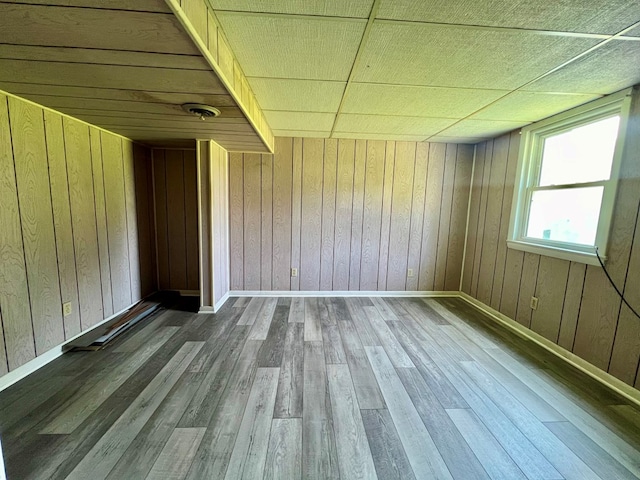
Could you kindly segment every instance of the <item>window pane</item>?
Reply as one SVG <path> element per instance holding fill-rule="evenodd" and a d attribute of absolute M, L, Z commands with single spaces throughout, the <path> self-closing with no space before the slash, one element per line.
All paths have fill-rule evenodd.
<path fill-rule="evenodd" d="M 537 191 L 533 193 L 527 231 L 527 236 L 532 238 L 547 239 L 564 242 L 588 245 L 594 245 L 595 241 L 604 187 L 599 186 L 595 187 Z"/>
<path fill-rule="evenodd" d="M 542 167 L 539 185 L 543 186 L 579 183 L 606 180 L 610 178 L 613 158 L 620 120 L 620 116 L 614 116 L 579 127 L 545 139 L 543 149 Z"/>

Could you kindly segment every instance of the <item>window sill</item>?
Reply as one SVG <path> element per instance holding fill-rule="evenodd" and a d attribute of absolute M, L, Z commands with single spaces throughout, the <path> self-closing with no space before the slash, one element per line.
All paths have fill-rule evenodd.
<path fill-rule="evenodd" d="M 540 255 L 562 259 L 574 262 L 597 266 L 601 266 L 595 253 L 589 253 L 550 246 L 547 246 L 520 241 L 508 240 L 507 243 L 508 248 L 512 249 Z M 604 263 L 606 263 L 606 257 L 601 257 Z"/>

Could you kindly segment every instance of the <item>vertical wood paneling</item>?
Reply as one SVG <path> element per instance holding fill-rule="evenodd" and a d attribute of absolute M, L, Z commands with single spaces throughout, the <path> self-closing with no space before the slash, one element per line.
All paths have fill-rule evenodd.
<path fill-rule="evenodd" d="M 322 213 L 324 142 L 322 139 L 304 139 L 303 141 L 302 172 L 302 193 L 300 269 L 300 290 L 319 290 L 320 284 L 320 273 Z"/>
<path fill-rule="evenodd" d="M 111 270 L 111 278 L 113 301 L 113 308 L 115 312 L 119 311 L 131 304 L 131 287 L 127 219 L 124 179 L 124 168 L 122 144 L 122 139 L 102 133 L 102 156 L 104 176 L 107 221 L 109 245 L 109 254 Z"/>
<path fill-rule="evenodd" d="M 129 303 L 134 303 L 141 300 L 140 269 L 140 264 L 138 238 L 138 223 L 136 207 L 136 194 L 134 164 L 134 147 L 132 142 L 123 140 L 122 144 L 123 152 L 123 161 L 126 215 L 127 235 L 129 262 L 130 292 L 131 298 Z"/>
<path fill-rule="evenodd" d="M 0 259 L 2 263 L 0 270 L 0 307 L 2 311 L 6 351 L 9 370 L 15 369 L 35 357 L 35 347 L 31 319 L 31 312 L 21 228 L 17 189 L 8 114 L 7 97 L 0 95 L 0 205 L 0 226 Z"/>
<path fill-rule="evenodd" d="M 494 274 L 497 252 L 498 238 L 500 231 L 504 183 L 509 150 L 509 136 L 506 135 L 494 140 L 493 154 L 486 195 L 486 211 L 483 223 L 484 227 L 478 276 L 477 298 L 485 304 L 489 304 L 491 300 Z"/>
<path fill-rule="evenodd" d="M 417 143 L 415 151 L 415 167 L 413 177 L 413 195 L 411 207 L 411 214 L 407 265 L 407 269 L 413 269 L 413 275 L 406 278 L 406 290 L 418 290 L 418 283 L 422 242 L 426 187 L 427 183 L 428 159 L 429 143 Z"/>
<path fill-rule="evenodd" d="M 191 290 L 199 290 L 198 228 L 197 187 L 197 175 L 196 154 L 195 150 L 183 150 L 184 170 L 184 202 L 185 210 L 184 214 L 185 220 L 186 262 L 187 276 L 186 289 Z"/>
<path fill-rule="evenodd" d="M 289 290 L 291 283 L 290 271 L 291 263 L 292 185 L 293 151 L 293 140 L 289 138 L 279 138 L 275 140 L 276 153 L 273 157 L 273 245 L 272 288 L 276 290 Z"/>
<path fill-rule="evenodd" d="M 228 213 L 229 207 L 228 203 L 229 165 L 228 152 L 214 142 L 210 142 L 211 146 L 212 157 L 211 200 L 213 207 L 213 213 L 210 222 L 212 226 L 213 252 L 213 281 L 214 285 L 213 296 L 213 305 L 220 301 L 229 291 L 229 263 L 228 254 L 229 250 L 228 237 L 229 222 Z"/>
<path fill-rule="evenodd" d="M 292 199 L 291 256 L 291 267 L 299 269 L 301 260 L 301 225 L 302 203 L 302 164 L 303 146 L 301 138 L 293 138 L 293 144 L 292 189 Z M 291 290 L 300 290 L 300 274 L 298 271 L 298 276 L 291 278 Z"/>
<path fill-rule="evenodd" d="M 381 219 L 378 266 L 378 290 L 387 290 L 387 276 L 389 256 L 389 247 L 393 189 L 395 162 L 396 142 L 387 142 L 385 154 L 385 163 L 382 210 Z"/>
<path fill-rule="evenodd" d="M 444 175 L 445 145 L 429 144 L 429 164 L 427 174 L 427 187 L 425 200 L 422 241 L 422 251 L 420 264 L 418 290 L 434 290 L 439 231 L 440 211 L 442 196 L 442 188 Z"/>
<path fill-rule="evenodd" d="M 506 171 L 503 184 L 504 188 L 502 196 L 502 209 L 500 227 L 498 236 L 496 257 L 495 270 L 493 277 L 493 282 L 490 306 L 495 309 L 499 309 L 502 294 L 507 252 L 506 240 L 508 235 L 515 176 L 517 166 L 519 150 L 519 132 L 512 132 L 509 136 L 509 148 Z"/>
<path fill-rule="evenodd" d="M 36 355 L 40 355 L 64 340 L 64 332 L 54 233 L 54 228 L 46 150 L 43 113 L 40 108 L 13 98 L 9 98 L 9 112 L 13 150 L 15 161 L 15 170 L 22 230 L 22 237 L 29 290 Z"/>
<path fill-rule="evenodd" d="M 261 169 L 261 158 L 260 154 L 244 154 L 244 276 L 244 288 L 250 290 L 259 290 L 261 281 Z"/>
<path fill-rule="evenodd" d="M 363 210 L 360 279 L 359 290 L 378 290 L 378 266 L 381 229 L 385 160 L 385 141 L 367 141 Z"/>
<path fill-rule="evenodd" d="M 72 119 L 65 117 L 63 121 L 64 137 L 68 178 L 77 275 L 78 279 L 79 306 L 82 329 L 88 328 L 101 321 L 104 317 L 102 302 L 102 288 L 101 284 L 93 184 L 89 132 L 88 126 Z M 113 139 L 119 144 L 120 138 L 103 135 L 103 146 L 106 138 Z M 119 190 L 123 188 L 121 184 L 115 187 Z M 114 273 L 112 268 L 112 282 L 114 279 Z M 105 156 L 103 150 L 103 161 Z"/>
<path fill-rule="evenodd" d="M 480 267 L 482 259 L 482 251 L 484 239 L 486 214 L 487 210 L 488 196 L 491 171 L 493 167 L 493 155 L 494 141 L 488 141 L 484 150 L 484 159 L 485 165 L 482 182 L 482 188 L 480 196 L 480 205 L 478 219 L 478 224 L 476 232 L 476 240 L 473 269 L 473 276 L 471 288 L 472 295 L 477 295 Z"/>
<path fill-rule="evenodd" d="M 473 147 L 468 145 L 457 145 L 456 167 L 450 224 L 447 238 L 448 246 L 444 291 L 455 291 L 460 289 L 460 280 L 465 244 L 464 246 L 466 224 L 473 158 Z"/>
<path fill-rule="evenodd" d="M 534 295 L 537 278 L 538 269 L 541 256 L 526 252 L 524 256 L 522 272 L 522 276 L 520 279 L 520 284 L 517 308 L 515 320 L 530 329 L 533 310 L 530 307 L 530 298 Z"/>
<path fill-rule="evenodd" d="M 149 149 L 135 144 L 135 180 L 139 254 L 140 260 L 140 272 L 141 292 L 142 296 L 147 296 L 156 290 L 155 281 L 156 277 L 155 266 L 156 260 L 154 235 L 155 227 L 153 220 L 152 189 L 151 155 Z"/>
<path fill-rule="evenodd" d="M 262 199 L 261 218 L 261 277 L 260 288 L 263 290 L 272 290 L 272 267 L 273 235 L 272 225 L 273 221 L 273 160 L 271 155 L 261 155 L 261 179 L 262 183 L 261 188 Z"/>
<path fill-rule="evenodd" d="M 185 289 L 187 283 L 186 252 L 186 238 L 185 205 L 184 157 L 182 150 L 167 150 L 165 154 L 167 195 L 167 223 L 170 289 Z"/>
<path fill-rule="evenodd" d="M 72 313 L 63 318 L 64 325 L 65 339 L 73 337 L 81 331 L 75 258 L 68 187 L 67 172 L 62 125 L 62 117 L 50 111 L 44 110 L 44 116 L 49 174 L 56 243 L 59 279 L 62 303 L 70 302 L 72 306 Z M 109 289 L 109 302 L 110 300 L 110 279 L 107 283 Z M 109 273 L 107 260 L 105 273 Z M 106 220 L 104 227 L 106 232 Z"/>
<path fill-rule="evenodd" d="M 538 309 L 532 312 L 531 329 L 537 333 L 554 342 L 558 341 L 560 325 L 570 265 L 569 261 L 544 256 L 540 256 L 539 265 L 535 290 L 535 296 L 540 299 Z"/>
<path fill-rule="evenodd" d="M 168 239 L 167 228 L 167 214 L 166 209 L 167 201 L 166 172 L 165 151 L 154 149 L 152 153 L 153 157 L 154 195 L 155 212 L 156 234 L 157 258 L 158 286 L 160 290 L 170 289 L 169 280 L 170 276 L 169 269 Z"/>
<path fill-rule="evenodd" d="M 447 144 L 445 151 L 444 171 L 442 189 L 442 200 L 440 208 L 440 215 L 438 231 L 438 237 L 434 289 L 439 291 L 444 290 L 448 255 L 448 246 L 450 234 L 450 228 L 451 214 L 455 182 L 455 175 L 457 156 L 457 145 L 453 144 Z"/>
<path fill-rule="evenodd" d="M 352 223 L 354 184 L 355 140 L 341 139 L 338 142 L 338 154 L 337 167 L 336 190 L 335 233 L 334 239 L 333 290 L 349 290 L 349 285 Z"/>
<path fill-rule="evenodd" d="M 325 143 L 323 177 L 322 210 L 321 245 L 320 272 L 320 290 L 332 290 L 333 286 L 333 272 L 334 254 L 335 248 L 334 241 L 336 206 L 336 184 L 338 153 L 338 140 L 332 139 L 326 139 Z"/>
<path fill-rule="evenodd" d="M 0 376 L 5 374 L 8 372 L 8 368 L 6 352 L 4 337 L 4 331 L 2 317 L 2 313 L 0 309 Z"/>
<path fill-rule="evenodd" d="M 229 174 L 230 180 L 229 184 L 230 192 L 229 197 L 230 235 L 233 240 L 230 245 L 231 289 L 236 290 L 240 290 L 244 289 L 244 252 L 243 248 L 244 226 L 244 162 L 242 153 L 229 153 Z"/>
<path fill-rule="evenodd" d="M 466 294 L 471 294 L 472 281 L 473 275 L 473 266 L 475 262 L 475 249 L 479 217 L 480 205 L 480 200 L 482 189 L 482 179 L 484 175 L 484 161 L 485 143 L 476 145 L 475 149 L 474 172 L 472 180 L 471 195 L 468 214 L 469 218 L 467 233 L 467 241 L 465 247 L 465 257 L 463 267 L 462 289 Z"/>
<path fill-rule="evenodd" d="M 100 139 L 101 132 L 95 128 L 90 128 L 91 155 L 95 201 L 96 223 L 98 238 L 99 261 L 100 267 L 103 306 L 103 312 L 106 317 L 114 314 L 113 303 L 108 238 L 108 232 L 105 199 L 104 177 L 102 156 L 101 137 Z"/>
<path fill-rule="evenodd" d="M 212 144 L 206 141 L 196 141 L 196 157 L 198 205 L 199 231 L 198 247 L 202 247 L 199 251 L 199 259 L 202 269 L 199 276 L 200 306 L 213 306 L 214 274 L 212 266 L 213 262 L 213 250 L 212 246 L 213 236 L 211 191 L 213 187 L 211 180 L 213 165 L 213 156 L 215 151 Z"/>
<path fill-rule="evenodd" d="M 558 340 L 558 344 L 567 350 L 572 351 L 573 347 L 579 312 L 582 299 L 584 280 L 586 273 L 586 265 L 573 262 L 571 262 L 567 282 L 559 335 Z"/>
<path fill-rule="evenodd" d="M 416 164 L 416 142 L 396 142 L 391 211 L 391 215 L 388 250 L 389 249 L 386 290 L 402 290 L 406 288 L 408 262 L 409 240 L 411 229 L 411 222 L 414 179 Z"/>
<path fill-rule="evenodd" d="M 354 176 L 353 199 L 351 237 L 351 249 L 349 273 L 349 290 L 360 290 L 360 285 L 361 262 L 362 256 L 363 226 L 364 202 L 365 180 L 367 157 L 367 142 L 363 140 L 355 140 Z"/>

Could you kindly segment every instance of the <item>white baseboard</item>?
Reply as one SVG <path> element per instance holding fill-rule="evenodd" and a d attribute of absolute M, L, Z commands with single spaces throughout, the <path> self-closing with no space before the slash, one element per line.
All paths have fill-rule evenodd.
<path fill-rule="evenodd" d="M 229 292 L 229 297 L 456 297 L 460 295 L 457 291 L 285 291 L 287 290 L 269 291 L 234 290 Z"/>
<path fill-rule="evenodd" d="M 230 292 L 228 292 L 213 306 L 201 306 L 198 311 L 199 314 L 210 314 L 218 312 L 220 309 L 230 297 Z"/>
<path fill-rule="evenodd" d="M 474 298 L 464 292 L 460 292 L 459 296 L 471 305 L 484 313 L 517 335 L 533 342 L 575 367 L 632 402 L 640 406 L 640 391 L 595 366 L 578 356 L 531 330 Z"/>
<path fill-rule="evenodd" d="M 66 340 L 62 343 L 15 369 L 0 377 L 0 391 L 4 390 L 57 358 L 63 354 L 63 347 L 67 344 L 110 321 L 131 308 L 138 302 L 136 302 L 131 305 L 114 314 L 88 329 Z"/>

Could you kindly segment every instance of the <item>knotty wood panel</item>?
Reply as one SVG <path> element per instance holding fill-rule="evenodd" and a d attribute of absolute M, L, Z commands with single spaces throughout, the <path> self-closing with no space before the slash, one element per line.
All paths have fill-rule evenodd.
<path fill-rule="evenodd" d="M 0 374 L 11 371 L 101 321 L 113 312 L 111 296 L 114 285 L 141 283 L 140 265 L 126 263 L 124 273 L 117 272 L 119 258 L 115 256 L 109 242 L 124 242 L 126 259 L 131 258 L 130 251 L 138 252 L 137 219 L 125 212 L 125 180 L 122 169 L 122 141 L 130 143 L 122 138 L 12 96 L 0 98 L 0 223 L 0 250 L 2 258 L 0 273 L 0 309 L 2 317 L 2 337 L 0 347 L 4 360 L 0 362 Z M 104 197 L 122 191 L 121 212 L 107 212 L 114 204 Z M 110 217 L 126 219 L 123 231 L 110 231 Z M 136 209 L 136 198 L 130 191 L 127 198 L 129 208 Z M 63 318 L 62 305 L 68 301 L 71 305 L 71 314 Z M 113 156 L 120 161 L 120 170 L 113 169 Z M 131 306 L 131 293 L 128 289 L 128 301 L 120 309 Z M 134 160 L 131 154 L 129 165 L 132 169 Z"/>
<path fill-rule="evenodd" d="M 75 120 L 64 117 L 63 124 L 67 167 L 77 275 L 78 279 L 79 306 L 82 329 L 90 327 L 102 320 L 104 316 L 97 235 L 90 147 L 89 132 L 89 127 Z M 112 137 L 116 143 L 120 143 L 120 137 Z M 117 233 L 114 233 L 114 243 L 118 243 Z M 114 274 L 113 268 L 111 274 L 113 280 Z M 105 135 L 103 140 L 111 136 Z M 113 252 L 110 248 L 114 260 Z M 105 156 L 103 152 L 103 161 Z"/>
<path fill-rule="evenodd" d="M 64 333 L 53 221 L 45 140 L 45 135 L 42 110 L 36 106 L 21 101 L 12 97 L 9 101 L 9 112 L 14 160 L 17 186 L 27 278 L 29 289 L 36 354 L 41 355 L 64 340 Z"/>
<path fill-rule="evenodd" d="M 7 97 L 0 95 L 0 198 L 2 206 L 0 210 L 0 248 L 2 264 L 0 271 L 0 309 L 2 310 L 5 346 L 7 352 L 8 370 L 14 369 L 35 357 L 35 348 L 33 332 L 31 324 L 31 311 L 22 238 L 14 162 L 9 124 Z"/>
<path fill-rule="evenodd" d="M 62 117 L 50 111 L 44 110 L 45 129 L 50 186 L 56 241 L 58 269 L 62 303 L 70 302 L 74 307 L 72 313 L 63 319 L 66 340 L 81 332 L 80 317 L 78 307 L 78 292 L 70 204 L 66 162 L 62 124 Z M 107 275 L 107 282 L 110 304 L 110 280 Z M 107 261 L 105 267 L 105 274 L 109 273 Z M 96 210 L 98 205 L 98 199 L 96 199 Z M 106 246 L 106 237 L 103 242 Z"/>
<path fill-rule="evenodd" d="M 122 139 L 110 135 L 102 134 L 102 158 L 104 169 L 104 179 L 109 248 L 109 254 L 111 269 L 111 279 L 114 311 L 119 311 L 131 303 L 131 281 L 129 273 L 130 268 L 124 179 Z"/>
<path fill-rule="evenodd" d="M 531 318 L 531 329 L 632 386 L 637 380 L 640 357 L 640 344 L 638 340 L 638 323 L 610 285 L 601 268 L 512 250 L 506 247 L 506 221 L 504 217 L 510 210 L 520 136 L 516 132 L 477 146 L 477 150 L 463 284 L 463 290 L 473 295 L 482 293 L 484 282 L 492 282 L 491 305 L 505 315 L 527 326 Z M 637 246 L 639 241 L 638 214 L 640 202 L 640 164 L 637 153 L 640 149 L 640 95 L 636 89 L 633 96 L 630 120 L 612 226 L 611 240 L 606 267 L 618 287 L 624 290 L 633 306 L 638 304 L 637 288 L 640 266 Z M 497 244 L 496 261 L 481 259 L 482 270 L 473 255 L 494 251 L 485 243 L 497 241 L 484 225 L 497 215 L 500 210 L 502 217 Z M 498 144 L 509 141 L 509 148 L 504 182 L 491 182 L 504 172 L 500 157 L 505 154 L 498 148 L 491 150 L 490 143 Z M 534 312 L 529 308 L 529 299 L 534 293 L 540 298 L 538 310 Z M 498 201 L 500 194 L 496 189 L 502 189 L 502 204 Z M 502 262 L 500 252 L 506 252 Z M 486 217 L 482 212 L 484 206 Z"/>
<path fill-rule="evenodd" d="M 103 312 L 106 317 L 114 314 L 109 251 L 106 207 L 104 174 L 102 156 L 101 133 L 98 129 L 90 128 L 91 155 L 93 176 L 97 232 L 98 236 L 98 245 L 102 292 L 103 306 Z"/>
<path fill-rule="evenodd" d="M 466 146 L 432 145 L 428 143 L 278 138 L 275 155 L 232 154 L 229 187 L 232 290 L 268 289 L 262 269 L 271 267 L 271 288 L 283 290 L 411 290 L 424 289 L 419 283 L 421 265 L 430 273 L 432 287 L 437 264 L 441 261 L 442 280 L 459 286 L 461 262 L 451 258 L 454 253 L 462 255 L 472 162 L 472 148 Z M 442 227 L 443 254 L 436 255 L 440 233 L 440 212 L 431 212 L 434 203 L 440 209 L 447 149 L 451 166 L 447 220 Z M 422 242 L 422 224 L 427 216 L 435 223 L 432 251 L 427 251 Z M 407 268 L 414 268 L 413 282 L 407 282 Z M 290 277 L 290 268 L 299 268 L 299 277 Z M 265 164 L 269 172 L 265 181 Z M 388 255 L 380 253 L 388 249 Z"/>
<path fill-rule="evenodd" d="M 156 226 L 155 237 L 157 252 L 158 286 L 162 290 L 195 291 L 199 289 L 199 269 L 197 191 L 198 185 L 195 149 L 153 149 L 153 181 L 155 197 L 154 205 Z"/>

